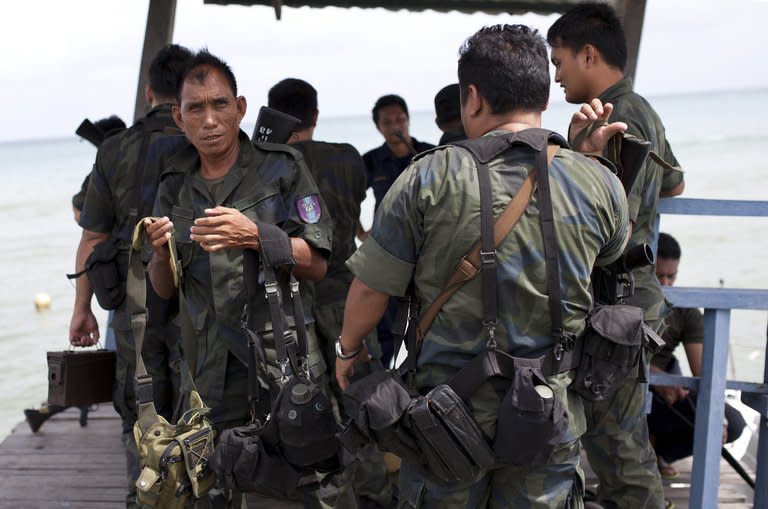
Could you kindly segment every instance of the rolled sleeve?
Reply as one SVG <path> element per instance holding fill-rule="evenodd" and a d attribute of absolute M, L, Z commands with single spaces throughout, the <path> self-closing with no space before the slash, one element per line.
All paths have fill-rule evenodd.
<path fill-rule="evenodd" d="M 347 266 L 355 276 L 371 288 L 392 296 L 404 296 L 414 272 L 415 264 L 400 259 L 386 251 L 371 235 L 347 261 Z"/>

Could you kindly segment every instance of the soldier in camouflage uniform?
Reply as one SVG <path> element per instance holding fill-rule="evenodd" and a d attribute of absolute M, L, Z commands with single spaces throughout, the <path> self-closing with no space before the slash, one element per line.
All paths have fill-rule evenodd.
<path fill-rule="evenodd" d="M 241 327 L 246 296 L 243 278 L 243 249 L 260 249 L 258 222 L 277 224 L 290 238 L 295 264 L 293 271 L 298 279 L 320 280 L 325 274 L 331 243 L 331 221 L 300 153 L 284 145 L 268 144 L 253 145 L 239 127 L 246 110 L 246 99 L 237 95 L 235 76 L 227 64 L 203 49 L 192 59 L 182 74 L 178 91 L 179 105 L 174 111 L 174 118 L 189 140 L 170 161 L 161 179 L 154 214 L 159 220 L 147 225 L 147 236 L 154 250 L 148 273 L 159 294 L 169 298 L 174 292 L 166 244 L 171 232 L 175 231 L 176 244 L 183 271 L 181 283 L 186 301 L 181 313 L 187 313 L 196 339 L 197 356 L 187 361 L 193 369 L 194 381 L 205 404 L 211 408 L 210 418 L 218 431 L 249 422 L 247 351 L 247 338 Z M 274 377 L 279 380 L 269 309 L 262 284 L 255 303 L 248 303 L 255 312 L 255 327 L 263 341 Z M 315 379 L 323 376 L 326 369 L 311 326 L 311 309 L 306 298 L 304 316 L 295 318 L 308 324 L 310 372 Z M 336 495 L 333 490 L 324 488 L 307 495 L 305 506 L 323 506 Z M 291 323 L 294 319 L 286 273 L 278 271 L 285 313 Z M 242 496 L 233 493 L 230 502 L 232 507 L 240 508 Z M 207 503 L 218 503 L 205 500 L 198 507 L 208 507 Z M 255 504 L 259 496 L 247 497 Z M 222 496 L 213 492 L 209 498 Z"/>
<path fill-rule="evenodd" d="M 361 337 L 375 325 L 390 295 L 403 295 L 412 281 L 422 311 L 432 303 L 460 260 L 479 239 L 480 204 L 474 159 L 466 149 L 449 145 L 421 154 L 402 174 L 379 207 L 369 239 L 361 246 L 348 263 L 355 276 L 346 305 L 340 352 L 346 357 L 360 349 Z M 607 168 L 573 151 L 560 148 L 549 168 L 565 330 L 579 335 L 592 303 L 588 285 L 592 265 L 612 262 L 623 251 L 627 235 L 626 199 L 619 181 Z M 458 74 L 462 92 L 462 121 L 469 138 L 504 135 L 539 126 L 549 96 L 549 74 L 545 41 L 537 32 L 523 25 L 486 27 L 468 39 L 460 51 Z M 567 389 L 574 375 L 573 369 L 546 378 L 568 411 L 568 429 L 546 465 L 520 468 L 500 463 L 469 484 L 445 485 L 419 466 L 404 460 L 400 475 L 400 506 L 408 508 L 477 508 L 484 507 L 547 508 L 580 507 L 583 475 L 579 467 L 579 438 L 586 429 L 581 398 Z M 520 358 L 552 354 L 554 343 L 550 319 L 538 199 L 534 197 L 522 218 L 496 250 L 498 307 L 496 338 L 498 348 Z M 448 380 L 486 347 L 486 331 L 482 323 L 481 282 L 479 277 L 462 286 L 442 308 L 425 337 L 417 362 L 416 385 L 423 392 Z M 498 217 L 534 166 L 529 149 L 512 148 L 489 162 L 494 215 Z M 504 395 L 486 382 L 468 402 L 478 424 L 490 439 L 495 436 L 499 404 Z M 588 142 L 601 150 L 607 136 L 626 128 L 619 123 L 597 129 Z M 335 366 L 340 384 L 345 385 L 352 361 L 339 358 Z M 594 105 L 601 119 L 610 114 L 610 106 Z"/>
<path fill-rule="evenodd" d="M 79 273 L 95 245 L 116 237 L 120 241 L 121 253 L 118 260 L 121 275 L 126 276 L 128 251 L 135 220 L 151 213 L 160 174 L 168 152 L 148 149 L 144 161 L 139 160 L 142 144 L 149 146 L 161 139 L 178 133 L 171 115 L 171 106 L 176 103 L 175 90 L 179 72 L 191 54 L 186 48 L 172 45 L 159 52 L 150 65 L 150 81 L 145 93 L 153 109 L 129 129 L 107 139 L 99 149 L 91 176 L 79 224 L 84 229 L 77 253 L 76 266 Z M 138 454 L 132 431 L 136 416 L 134 385 L 135 354 L 129 317 L 124 302 L 114 312 L 110 326 L 115 329 L 117 352 L 116 382 L 113 402 L 123 421 L 123 441 L 126 448 L 129 495 L 126 502 L 129 507 L 135 504 L 135 481 L 139 473 Z M 169 303 L 155 298 L 150 301 L 152 318 L 147 328 L 143 351 L 148 372 L 153 378 L 153 392 L 158 412 L 170 419 L 173 409 L 174 382 L 178 372 L 178 331 L 169 321 Z M 99 339 L 98 324 L 91 310 L 92 289 L 87 278 L 81 277 L 77 279 L 75 303 L 70 326 L 70 342 L 77 347 L 93 344 Z M 136 185 L 139 171 L 142 176 L 137 190 Z"/>
<path fill-rule="evenodd" d="M 548 31 L 548 40 L 552 48 L 552 61 L 556 69 L 555 79 L 563 87 L 567 101 L 573 103 L 586 102 L 596 97 L 615 106 L 610 120 L 626 122 L 630 134 L 651 142 L 653 151 L 676 169 L 679 165 L 665 136 L 665 129 L 659 117 L 646 100 L 632 90 L 632 79 L 622 75 L 627 56 L 625 36 L 620 22 L 611 7 L 601 4 L 581 4 L 561 17 Z M 599 478 L 599 502 L 607 508 L 663 508 L 663 491 L 654 453 L 649 441 L 645 412 L 646 384 L 639 384 L 636 377 L 627 377 L 613 400 L 586 403 L 588 431 L 583 439 L 590 463 Z M 674 196 L 683 192 L 683 171 L 664 169 L 649 158 L 628 196 L 629 216 L 633 226 L 628 248 L 644 243 L 655 245 L 655 219 L 660 196 Z M 643 308 L 646 322 L 660 331 L 666 311 L 662 293 L 652 265 L 633 271 L 635 282 L 634 295 L 624 302 Z"/>
<path fill-rule="evenodd" d="M 353 276 L 344 263 L 356 250 L 355 235 L 361 204 L 366 195 L 366 179 L 363 161 L 356 149 L 348 144 L 320 142 L 312 139 L 319 114 L 316 89 L 303 80 L 288 78 L 271 87 L 267 106 L 294 116 L 302 121 L 289 140 L 290 144 L 302 153 L 309 169 L 313 176 L 333 222 L 333 249 L 329 258 L 326 278 L 314 284 L 314 309 L 315 327 L 321 349 L 324 353 L 337 402 L 341 403 L 341 394 L 333 376 L 335 361 L 334 345 L 341 332 L 344 304 Z M 386 507 L 393 498 L 393 489 L 382 454 L 372 445 L 357 454 L 362 459 L 348 471 L 352 476 L 356 496 Z M 367 344 L 379 358 L 381 354 L 375 335 L 372 334 Z M 367 364 L 358 365 L 358 376 L 364 375 Z"/>

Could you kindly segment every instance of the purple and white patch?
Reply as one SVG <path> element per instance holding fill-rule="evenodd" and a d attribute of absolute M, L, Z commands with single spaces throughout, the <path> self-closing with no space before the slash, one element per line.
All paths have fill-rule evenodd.
<path fill-rule="evenodd" d="M 321 216 L 321 209 L 319 200 L 317 194 L 313 194 L 296 201 L 297 210 L 300 217 L 305 223 L 314 224 L 318 222 Z"/>

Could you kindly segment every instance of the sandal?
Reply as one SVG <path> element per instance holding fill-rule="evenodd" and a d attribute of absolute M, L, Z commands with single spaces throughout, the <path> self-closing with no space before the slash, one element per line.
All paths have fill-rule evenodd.
<path fill-rule="evenodd" d="M 677 478 L 679 475 L 679 473 L 675 467 L 668 463 L 659 456 L 657 459 L 658 470 L 663 480 L 671 480 Z"/>

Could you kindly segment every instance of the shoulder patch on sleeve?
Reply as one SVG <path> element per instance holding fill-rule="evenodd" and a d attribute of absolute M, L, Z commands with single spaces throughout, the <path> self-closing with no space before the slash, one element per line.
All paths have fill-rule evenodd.
<path fill-rule="evenodd" d="M 299 199 L 296 202 L 297 211 L 301 220 L 308 224 L 316 224 L 320 219 L 322 212 L 319 198 L 317 193 L 315 193 Z"/>

